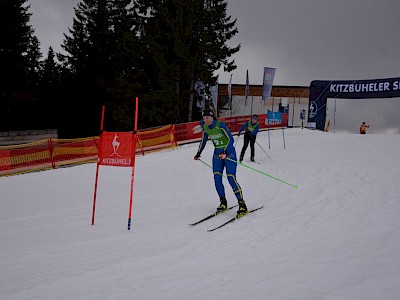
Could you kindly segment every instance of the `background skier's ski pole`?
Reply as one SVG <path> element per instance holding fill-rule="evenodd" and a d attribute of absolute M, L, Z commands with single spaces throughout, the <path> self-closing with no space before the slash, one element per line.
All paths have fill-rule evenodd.
<path fill-rule="evenodd" d="M 231 161 L 248 168 L 261 174 L 269 177 L 276 180 L 293 187 L 296 188 L 298 188 L 298 186 L 291 184 L 285 181 L 268 174 L 256 169 L 242 163 L 235 160 L 231 159 L 227 157 L 226 159 Z"/>
<path fill-rule="evenodd" d="M 238 135 L 236 140 L 235 143 L 234 147 L 236 148 L 236 145 L 240 136 L 241 135 Z"/>
<path fill-rule="evenodd" d="M 268 154 L 263 148 L 257 141 L 255 141 L 257 144 L 269 158 L 271 158 Z"/>
<path fill-rule="evenodd" d="M 197 159 L 207 166 L 212 169 L 212 166 L 211 166 L 202 160 L 201 159 Z M 223 173 L 222 176 L 226 178 L 226 177 Z"/>

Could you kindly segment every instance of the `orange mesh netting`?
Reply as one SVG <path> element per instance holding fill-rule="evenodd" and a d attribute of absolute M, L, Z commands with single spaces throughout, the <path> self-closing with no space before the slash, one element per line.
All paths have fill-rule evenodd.
<path fill-rule="evenodd" d="M 36 142 L 22 145 L 4 146 L 0 147 L 0 175 L 3 175 L 13 173 L 19 173 L 27 171 L 33 171 L 41 169 L 52 168 L 51 155 L 49 147 L 48 140 L 44 140 Z"/>
<path fill-rule="evenodd" d="M 144 152 L 153 151 L 159 150 L 171 147 L 176 147 L 177 145 L 174 135 L 174 125 L 164 126 L 159 128 L 148 130 L 143 130 L 138 133 L 138 138 L 137 151 L 140 151 L 142 148 Z"/>
<path fill-rule="evenodd" d="M 55 168 L 66 165 L 85 163 L 89 162 L 96 161 L 98 157 L 98 149 L 99 137 L 89 137 L 91 138 L 71 139 L 49 139 L 27 144 L 19 145 L 4 146 L 0 147 L 0 176 L 4 176 L 46 169 Z M 174 134 L 174 125 L 166 126 L 150 130 L 138 131 L 138 136 L 137 151 L 147 152 L 154 151 L 177 146 Z"/>

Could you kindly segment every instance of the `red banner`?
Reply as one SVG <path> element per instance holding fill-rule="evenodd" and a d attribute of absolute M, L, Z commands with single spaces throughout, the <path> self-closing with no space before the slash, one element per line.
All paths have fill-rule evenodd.
<path fill-rule="evenodd" d="M 132 157 L 133 145 L 133 136 L 132 132 L 105 132 L 104 130 L 100 137 L 99 165 L 117 166 L 124 167 L 132 167 L 133 165 Z"/>
<path fill-rule="evenodd" d="M 186 123 L 186 129 L 187 139 L 191 140 L 192 139 L 201 138 L 202 136 L 202 128 L 199 121 L 195 122 Z"/>
<path fill-rule="evenodd" d="M 174 134 L 177 141 L 183 141 L 196 139 L 201 138 L 202 134 L 202 129 L 199 121 L 194 121 L 196 122 L 191 122 L 174 125 Z M 240 116 L 224 118 L 219 119 L 225 123 L 232 133 L 238 132 L 241 126 L 246 122 L 251 119 L 251 115 L 246 116 Z M 260 126 L 260 129 L 264 129 L 282 127 L 282 123 L 276 123 L 268 125 L 268 121 L 267 114 L 258 114 L 258 122 Z M 285 127 L 287 126 L 288 114 L 282 114 L 283 126 Z"/>

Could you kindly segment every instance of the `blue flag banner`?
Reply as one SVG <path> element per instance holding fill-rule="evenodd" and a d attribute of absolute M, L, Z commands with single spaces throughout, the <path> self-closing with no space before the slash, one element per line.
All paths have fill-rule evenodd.
<path fill-rule="evenodd" d="M 229 99 L 228 101 L 229 105 L 229 109 L 232 110 L 232 75 L 231 75 L 228 86 L 228 95 Z"/>
<path fill-rule="evenodd" d="M 282 114 L 280 111 L 276 112 L 268 110 L 267 118 L 268 126 L 268 127 L 271 125 L 280 125 L 282 126 L 283 142 L 284 149 L 286 148 L 285 144 L 285 140 L 283 127 Z M 270 130 L 268 130 L 269 147 L 270 149 Z"/>
<path fill-rule="evenodd" d="M 273 82 L 275 74 L 276 68 L 274 68 L 264 67 L 263 81 L 262 100 L 268 100 L 271 94 Z"/>
<path fill-rule="evenodd" d="M 282 123 L 282 113 L 280 112 L 275 112 L 268 110 L 268 124 L 271 125 L 281 125 Z"/>
<path fill-rule="evenodd" d="M 216 85 L 210 87 L 210 93 L 212 98 L 215 111 L 217 111 L 217 106 L 218 90 L 218 83 L 214 84 Z"/>
<path fill-rule="evenodd" d="M 199 80 L 197 80 L 194 85 L 194 88 L 198 95 L 196 104 L 198 108 L 199 108 L 203 109 L 205 104 L 205 85 L 203 81 Z"/>
<path fill-rule="evenodd" d="M 249 93 L 249 82 L 248 69 L 246 72 L 246 79 L 245 94 L 245 106 L 247 106 L 247 101 Z"/>

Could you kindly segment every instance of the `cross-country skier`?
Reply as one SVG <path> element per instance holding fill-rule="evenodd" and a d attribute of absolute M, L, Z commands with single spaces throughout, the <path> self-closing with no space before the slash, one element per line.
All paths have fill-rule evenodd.
<path fill-rule="evenodd" d="M 217 192 L 220 198 L 220 204 L 216 211 L 223 211 L 227 209 L 227 203 L 224 186 L 222 180 L 222 175 L 225 167 L 228 180 L 239 203 L 239 208 L 237 212 L 237 218 L 248 213 L 248 211 L 243 197 L 241 188 L 237 181 L 236 176 L 237 162 L 236 151 L 233 142 L 233 137 L 230 131 L 224 122 L 216 119 L 213 111 L 207 108 L 203 113 L 201 124 L 203 132 L 201 141 L 197 153 L 193 159 L 198 160 L 209 138 L 211 139 L 215 147 L 212 161 L 215 186 Z M 231 160 L 225 159 L 230 158 Z"/>
<path fill-rule="evenodd" d="M 258 121 L 258 116 L 254 114 L 251 119 L 244 123 L 240 129 L 238 135 L 240 136 L 241 132 L 243 131 L 245 132 L 244 137 L 244 143 L 241 151 L 240 158 L 240 162 L 242 162 L 245 153 L 250 142 L 251 154 L 251 161 L 255 162 L 254 161 L 255 153 L 255 146 L 256 137 L 258 133 L 260 127 Z"/>

